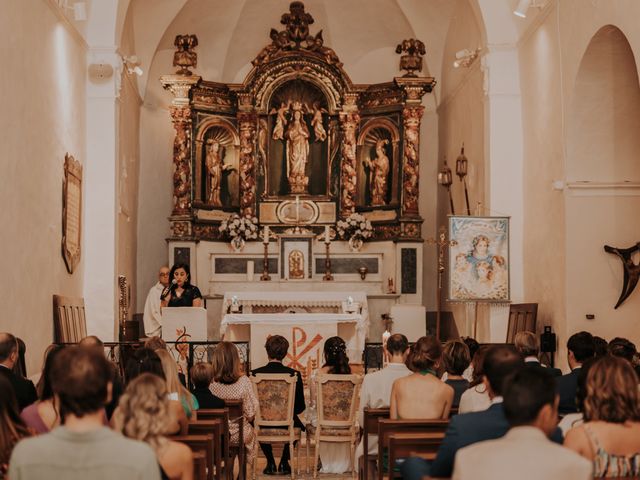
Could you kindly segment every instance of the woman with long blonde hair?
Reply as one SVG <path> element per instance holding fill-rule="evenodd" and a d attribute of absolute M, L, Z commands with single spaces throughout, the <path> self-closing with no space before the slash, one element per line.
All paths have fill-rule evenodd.
<path fill-rule="evenodd" d="M 570 430 L 563 444 L 594 463 L 594 478 L 617 477 L 630 477 L 637 478 L 640 474 L 640 396 L 638 388 L 638 378 L 631 364 L 623 358 L 607 355 L 596 360 L 589 369 L 586 380 L 586 396 L 584 400 L 584 419 L 585 423 Z"/>
<path fill-rule="evenodd" d="M 161 361 L 169 394 L 169 400 L 180 401 L 188 419 L 196 419 L 195 411 L 199 408 L 198 401 L 182 384 L 179 379 L 177 364 L 175 360 L 169 352 L 165 350 L 158 350 L 156 353 Z"/>
<path fill-rule="evenodd" d="M 166 383 L 156 375 L 149 373 L 143 373 L 131 382 L 120 399 L 119 406 L 115 412 L 113 421 L 115 430 L 119 431 L 126 437 L 144 442 L 150 445 L 156 454 L 163 478 L 174 480 L 193 480 L 193 456 L 189 447 L 183 444 L 169 440 L 166 435 L 171 433 L 172 423 Z"/>

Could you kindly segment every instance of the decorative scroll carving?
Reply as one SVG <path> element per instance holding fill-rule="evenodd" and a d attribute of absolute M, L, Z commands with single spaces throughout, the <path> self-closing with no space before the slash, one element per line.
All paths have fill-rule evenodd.
<path fill-rule="evenodd" d="M 81 253 L 82 209 L 82 165 L 67 153 L 65 156 L 64 167 L 62 227 L 63 232 L 62 241 L 62 254 L 68 272 L 72 274 L 80 259 Z"/>
<path fill-rule="evenodd" d="M 419 215 L 418 201 L 419 199 L 419 139 L 420 121 L 425 107 L 417 106 L 416 107 L 406 108 L 403 110 L 404 132 L 404 154 L 403 177 L 403 215 Z"/>
<path fill-rule="evenodd" d="M 424 43 L 422 41 L 415 39 L 406 39 L 402 41 L 402 43 L 397 45 L 396 50 L 398 54 L 405 53 L 401 56 L 400 63 L 400 70 L 406 70 L 404 77 L 415 77 L 417 76 L 416 72 L 422 70 L 422 63 L 423 65 L 422 57 L 426 52 Z"/>
<path fill-rule="evenodd" d="M 361 116 L 356 112 L 350 113 L 344 113 L 340 115 L 340 126 L 342 133 L 342 140 L 341 149 L 342 159 L 341 180 L 342 188 L 340 212 L 341 216 L 346 217 L 355 211 L 356 187 L 356 134 Z"/>
<path fill-rule="evenodd" d="M 240 135 L 240 205 L 241 215 L 255 215 L 256 187 L 256 182 L 255 167 L 256 161 L 255 157 L 256 127 L 257 119 L 254 114 L 242 113 L 238 115 Z"/>
<path fill-rule="evenodd" d="M 175 67 L 179 67 L 176 73 L 180 75 L 192 75 L 192 72 L 188 68 L 197 66 L 197 53 L 193 50 L 198 44 L 197 36 L 192 34 L 193 35 L 177 35 L 175 39 L 174 44 L 177 50 L 174 54 L 173 65 Z"/>
<path fill-rule="evenodd" d="M 184 215 L 190 213 L 191 203 L 191 173 L 190 169 L 191 147 L 191 109 L 189 108 L 171 106 L 170 113 L 176 134 L 174 141 L 173 157 L 174 165 L 173 181 L 174 189 L 174 193 L 173 197 L 174 205 L 172 215 Z"/>

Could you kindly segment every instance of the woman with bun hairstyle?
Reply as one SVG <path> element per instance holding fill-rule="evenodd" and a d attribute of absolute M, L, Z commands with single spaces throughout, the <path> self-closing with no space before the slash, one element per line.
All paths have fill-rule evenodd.
<path fill-rule="evenodd" d="M 423 336 L 415 343 L 412 354 L 411 363 L 414 373 L 406 377 L 397 379 L 393 384 L 390 402 L 390 419 L 448 419 L 454 395 L 454 389 L 441 381 L 436 372 L 440 367 L 443 351 L 440 343 L 434 336 Z"/>

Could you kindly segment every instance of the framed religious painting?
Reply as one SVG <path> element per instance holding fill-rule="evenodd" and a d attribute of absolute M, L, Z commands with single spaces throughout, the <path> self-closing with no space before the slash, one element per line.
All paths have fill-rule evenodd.
<path fill-rule="evenodd" d="M 81 253 L 81 236 L 82 224 L 81 220 L 82 210 L 82 165 L 67 153 L 65 156 L 64 169 L 62 221 L 62 253 L 68 273 L 72 274 L 80 259 Z"/>
<path fill-rule="evenodd" d="M 280 270 L 282 279 L 294 281 L 297 280 L 307 280 L 312 278 L 312 246 L 314 238 L 313 234 L 294 235 L 280 235 L 279 239 L 280 245 Z"/>
<path fill-rule="evenodd" d="M 451 244 L 449 251 L 449 274 L 448 297 L 449 301 L 490 302 L 510 302 L 510 296 L 509 277 L 510 273 L 509 252 L 509 217 L 491 217 L 449 216 L 449 237 Z"/>

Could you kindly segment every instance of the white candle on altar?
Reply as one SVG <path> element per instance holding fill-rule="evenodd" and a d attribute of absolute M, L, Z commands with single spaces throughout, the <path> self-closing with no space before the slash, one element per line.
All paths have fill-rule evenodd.
<path fill-rule="evenodd" d="M 263 229 L 263 242 L 264 244 L 268 244 L 269 242 L 269 227 L 265 225 Z"/>
<path fill-rule="evenodd" d="M 246 268 L 247 274 L 247 281 L 252 282 L 254 277 L 254 261 L 250 260 L 248 261 L 247 262 L 247 270 Z"/>
<path fill-rule="evenodd" d="M 386 346 L 388 340 L 391 335 L 391 334 L 388 330 L 384 330 L 386 331 L 382 334 L 383 355 L 383 366 L 386 366 L 389 360 L 387 357 Z"/>
<path fill-rule="evenodd" d="M 325 226 L 325 243 L 330 243 L 330 228 L 327 224 L 327 226 Z"/>
<path fill-rule="evenodd" d="M 299 223 L 299 203 L 300 205 L 299 199 L 299 195 L 296 195 L 296 223 Z"/>

